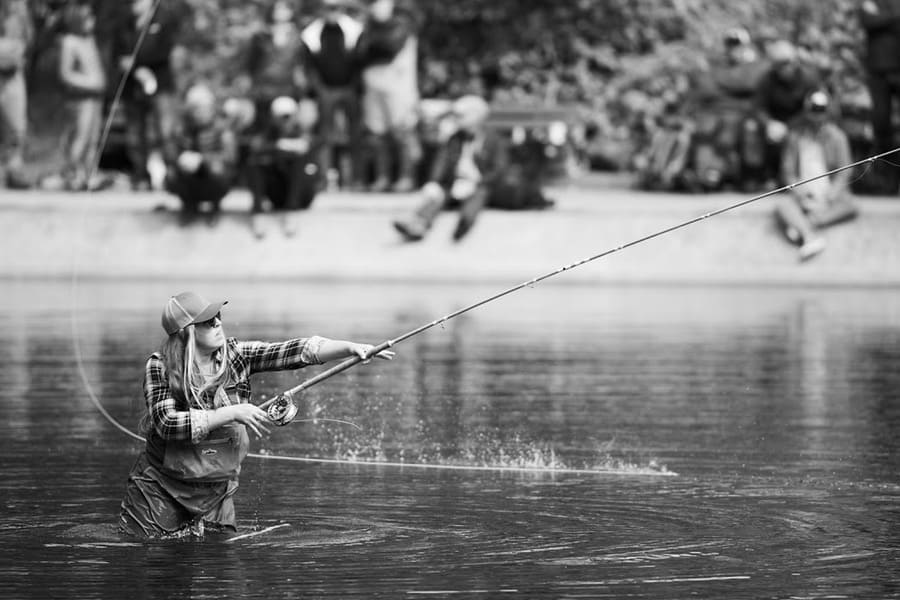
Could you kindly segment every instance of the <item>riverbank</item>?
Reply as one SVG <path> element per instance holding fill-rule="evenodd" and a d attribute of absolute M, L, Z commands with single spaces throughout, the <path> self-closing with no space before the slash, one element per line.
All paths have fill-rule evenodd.
<path fill-rule="evenodd" d="M 296 235 L 288 238 L 274 219 L 265 239 L 254 238 L 248 225 L 249 194 L 239 189 L 225 199 L 221 221 L 213 228 L 201 223 L 185 228 L 177 226 L 177 200 L 165 194 L 113 190 L 92 194 L 37 191 L 19 192 L 1 191 L 0 206 L 5 232 L 0 241 L 0 278 L 59 278 L 110 279 L 319 280 L 520 283 L 751 198 L 740 194 L 687 195 L 638 192 L 617 180 L 592 180 L 550 190 L 557 206 L 544 212 L 485 211 L 467 238 L 458 244 L 450 240 L 457 214 L 443 214 L 426 240 L 415 244 L 401 242 L 390 221 L 412 210 L 419 200 L 415 194 L 326 193 L 319 196 L 310 210 L 300 216 Z M 799 263 L 795 249 L 782 240 L 770 217 L 775 198 L 765 198 L 622 249 L 558 276 L 554 281 L 577 283 L 900 286 L 900 199 L 860 197 L 861 216 L 854 222 L 827 230 L 827 250 L 811 261 Z"/>

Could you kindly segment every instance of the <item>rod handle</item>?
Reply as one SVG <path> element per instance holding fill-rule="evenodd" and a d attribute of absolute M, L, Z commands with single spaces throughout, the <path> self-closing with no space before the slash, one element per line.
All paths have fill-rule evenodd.
<path fill-rule="evenodd" d="M 393 340 L 386 340 L 371 349 L 365 357 L 353 356 L 341 362 L 311 378 L 304 381 L 298 385 L 260 404 L 259 407 L 264 409 L 274 402 L 281 396 L 285 396 L 289 397 L 323 381 L 360 363 L 368 360 L 384 350 L 393 346 Z"/>

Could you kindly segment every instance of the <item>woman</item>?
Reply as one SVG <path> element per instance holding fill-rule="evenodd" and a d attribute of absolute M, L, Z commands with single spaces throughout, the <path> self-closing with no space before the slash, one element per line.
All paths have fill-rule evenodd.
<path fill-rule="evenodd" d="M 184 292 L 169 299 L 162 313 L 162 325 L 168 336 L 159 352 L 152 354 L 147 363 L 143 388 L 148 411 L 141 423 L 146 437 L 146 446 L 130 472 L 119 520 L 123 532 L 143 537 L 202 535 L 206 528 L 219 531 L 236 531 L 232 496 L 237 489 L 241 463 L 249 450 L 248 428 L 259 437 L 268 432 L 269 419 L 265 411 L 251 403 L 250 375 L 257 372 L 291 369 L 353 356 L 365 357 L 373 346 L 315 336 L 273 343 L 225 338 L 219 309 L 227 302 L 209 302 L 194 292 Z M 393 352 L 386 350 L 376 356 L 385 359 L 393 358 Z"/>

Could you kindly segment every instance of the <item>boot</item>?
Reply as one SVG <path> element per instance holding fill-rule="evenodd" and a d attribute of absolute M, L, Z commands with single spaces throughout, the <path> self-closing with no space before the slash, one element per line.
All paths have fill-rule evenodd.
<path fill-rule="evenodd" d="M 22 172 L 18 170 L 8 170 L 5 179 L 6 188 L 13 190 L 26 190 L 31 188 L 32 184 L 30 180 L 26 178 Z"/>
<path fill-rule="evenodd" d="M 372 144 L 375 175 L 375 180 L 370 187 L 370 191 L 377 193 L 382 193 L 390 190 L 391 178 L 390 168 L 391 164 L 391 146 L 386 136 L 373 136 L 373 140 Z"/>
<path fill-rule="evenodd" d="M 479 190 L 469 198 L 463 202 L 460 211 L 458 222 L 453 234 L 453 240 L 458 242 L 468 234 L 474 224 L 477 217 L 483 208 L 485 203 L 485 194 Z"/>
<path fill-rule="evenodd" d="M 409 242 L 422 240 L 430 229 L 434 220 L 441 210 L 443 206 L 443 202 L 435 199 L 428 199 L 417 210 L 415 214 L 406 219 L 394 221 L 393 225 L 396 230 Z"/>
<path fill-rule="evenodd" d="M 414 176 L 416 164 L 421 153 L 417 139 L 408 133 L 403 140 L 401 138 L 398 148 L 399 176 L 393 187 L 393 191 L 399 193 L 407 193 L 412 191 L 415 187 L 415 181 Z"/>

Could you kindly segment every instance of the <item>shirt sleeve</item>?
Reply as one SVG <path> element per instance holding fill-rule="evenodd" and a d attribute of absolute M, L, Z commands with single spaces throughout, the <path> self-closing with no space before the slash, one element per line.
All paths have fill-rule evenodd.
<path fill-rule="evenodd" d="M 258 372 L 296 369 L 311 365 L 322 364 L 319 355 L 319 348 L 327 339 L 319 336 L 313 336 L 306 338 L 298 338 L 276 343 L 256 341 L 237 341 L 237 350 L 245 359 L 248 363 L 250 374 Z"/>
<path fill-rule="evenodd" d="M 157 434 L 165 440 L 187 440 L 196 441 L 208 434 L 208 415 L 206 410 L 178 410 L 177 404 L 170 391 L 165 367 L 160 358 L 153 356 L 147 361 L 144 383 L 144 395 L 152 425 Z"/>

